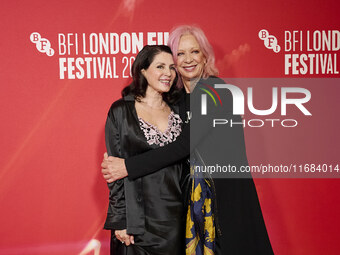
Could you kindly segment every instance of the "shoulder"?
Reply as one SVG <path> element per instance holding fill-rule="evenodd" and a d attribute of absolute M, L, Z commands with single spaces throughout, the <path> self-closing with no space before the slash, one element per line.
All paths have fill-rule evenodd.
<path fill-rule="evenodd" d="M 197 91 L 201 90 L 205 92 L 200 92 L 203 93 L 208 92 L 214 94 L 218 96 L 217 94 L 219 89 L 217 89 L 215 85 L 219 85 L 226 84 L 226 82 L 222 79 L 218 77 L 212 76 L 209 77 L 205 79 L 200 79 L 195 88 L 194 92 Z M 200 89 L 195 89 L 198 88 Z"/>
<path fill-rule="evenodd" d="M 218 77 L 214 76 L 211 76 L 204 80 L 203 79 L 203 84 L 205 84 L 209 85 L 217 91 L 217 93 L 222 92 L 221 95 L 225 97 L 226 96 L 230 98 L 231 97 L 231 93 L 229 89 L 221 88 L 216 88 L 215 85 L 227 85 L 228 83 L 224 80 Z"/>
<path fill-rule="evenodd" d="M 221 107 L 220 106 L 220 110 L 224 112 L 232 112 L 233 96 L 230 90 L 225 86 L 219 87 L 214 85 L 228 85 L 228 83 L 222 79 L 218 77 L 214 76 L 211 76 L 206 79 L 201 79 L 199 82 L 200 87 L 199 85 L 200 90 L 197 90 L 199 94 L 208 93 L 210 97 L 214 100 L 214 103 L 216 100 L 215 106 L 219 100 Z M 211 101 L 209 100 L 208 102 L 212 103 L 212 99 Z"/>
<path fill-rule="evenodd" d="M 109 114 L 114 114 L 122 110 L 125 106 L 125 102 L 123 98 L 119 98 L 121 99 L 114 101 L 111 105 L 109 109 Z"/>
<path fill-rule="evenodd" d="M 128 97 L 130 96 L 122 98 L 112 103 L 108 112 L 108 116 L 112 118 L 117 118 L 121 117 L 125 113 L 128 108 L 134 105 L 134 101 L 133 97 Z"/>
<path fill-rule="evenodd" d="M 205 79 L 202 79 L 198 82 L 201 84 L 213 85 L 212 86 L 215 84 L 226 84 L 226 82 L 222 79 L 218 77 L 214 76 L 209 76 L 209 77 Z"/>

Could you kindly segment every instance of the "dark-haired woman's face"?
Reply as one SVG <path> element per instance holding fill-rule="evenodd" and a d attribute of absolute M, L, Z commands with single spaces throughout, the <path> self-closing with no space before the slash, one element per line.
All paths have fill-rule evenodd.
<path fill-rule="evenodd" d="M 142 73 L 148 82 L 148 86 L 147 91 L 155 91 L 161 93 L 168 92 L 170 89 L 176 76 L 175 66 L 174 63 L 173 58 L 171 54 L 165 52 L 161 52 L 155 56 L 153 61 L 147 69 L 142 69 Z"/>
<path fill-rule="evenodd" d="M 181 75 L 184 80 L 188 80 L 198 78 L 202 76 L 204 67 L 205 65 L 206 59 L 202 51 L 198 42 L 194 36 L 190 34 L 186 34 L 181 37 L 179 43 L 177 55 L 177 69 Z"/>

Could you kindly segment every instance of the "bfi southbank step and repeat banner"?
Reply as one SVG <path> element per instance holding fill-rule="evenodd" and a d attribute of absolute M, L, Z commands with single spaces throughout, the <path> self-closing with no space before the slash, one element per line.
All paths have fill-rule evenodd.
<path fill-rule="evenodd" d="M 195 24 L 204 30 L 214 49 L 217 67 L 227 86 L 214 88 L 219 94 L 227 90 L 232 93 L 235 113 L 243 117 L 238 123 L 224 115 L 211 121 L 213 128 L 229 128 L 236 125 L 243 126 L 249 165 L 239 169 L 224 165 L 213 165 L 204 171 L 217 172 L 247 171 L 253 175 L 269 235 L 275 254 L 301 255 L 338 254 L 340 199 L 340 134 L 339 130 L 340 58 L 340 35 L 339 2 L 334 0 L 274 1 L 155 1 L 127 0 L 9 1 L 2 1 L 0 10 L 1 44 L 1 94 L 0 219 L 0 255 L 21 254 L 30 255 L 109 254 L 110 233 L 103 228 L 108 202 L 108 191 L 106 183 L 102 177 L 100 164 L 105 151 L 104 128 L 107 112 L 112 102 L 120 98 L 120 92 L 131 80 L 130 69 L 137 53 L 147 44 L 165 44 L 173 27 L 185 24 Z M 220 107 L 215 92 L 207 89 L 205 101 L 210 109 L 212 100 L 216 100 L 214 107 Z"/>

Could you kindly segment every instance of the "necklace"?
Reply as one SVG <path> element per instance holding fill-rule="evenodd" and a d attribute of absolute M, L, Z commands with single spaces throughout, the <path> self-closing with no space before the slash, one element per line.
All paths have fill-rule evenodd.
<path fill-rule="evenodd" d="M 144 101 L 140 101 L 140 103 L 143 107 L 147 107 L 154 110 L 165 111 L 167 109 L 168 105 L 163 101 L 160 106 L 156 107 L 151 105 Z"/>

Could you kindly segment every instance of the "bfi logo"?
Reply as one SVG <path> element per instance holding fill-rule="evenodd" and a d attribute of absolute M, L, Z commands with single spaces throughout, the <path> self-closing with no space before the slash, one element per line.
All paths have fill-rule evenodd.
<path fill-rule="evenodd" d="M 280 52 L 281 48 L 278 44 L 278 41 L 276 37 L 272 35 L 270 35 L 268 31 L 264 29 L 263 29 L 259 31 L 258 35 L 260 39 L 264 41 L 264 43 L 265 47 L 272 50 L 276 53 Z"/>
<path fill-rule="evenodd" d="M 50 57 L 54 55 L 55 51 L 51 48 L 51 44 L 48 39 L 44 38 L 41 38 L 41 36 L 39 33 L 35 32 L 33 32 L 30 36 L 30 38 L 31 42 L 35 44 L 38 51 L 42 53 L 44 53 L 48 56 L 50 56 Z"/>

